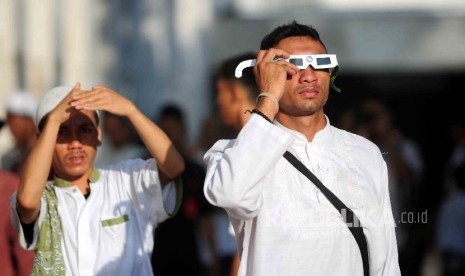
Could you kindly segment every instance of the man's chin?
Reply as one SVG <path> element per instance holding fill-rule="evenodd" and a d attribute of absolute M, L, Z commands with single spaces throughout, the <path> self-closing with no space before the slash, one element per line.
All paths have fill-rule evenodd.
<path fill-rule="evenodd" d="M 75 167 L 73 168 L 69 168 L 65 171 L 63 172 L 64 178 L 65 180 L 72 181 L 82 178 L 86 173 L 88 171 L 87 168 L 79 167 Z"/>

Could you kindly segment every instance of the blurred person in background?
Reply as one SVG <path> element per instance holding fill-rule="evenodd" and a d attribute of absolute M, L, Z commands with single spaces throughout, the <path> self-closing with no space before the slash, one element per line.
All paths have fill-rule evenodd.
<path fill-rule="evenodd" d="M 154 274 L 160 276 L 183 275 L 201 276 L 208 275 L 214 275 L 209 273 L 210 269 L 201 262 L 201 251 L 205 246 L 198 244 L 204 240 L 199 238 L 201 234 L 213 232 L 209 229 L 210 224 L 210 215 L 215 207 L 207 202 L 203 193 L 203 185 L 205 178 L 205 168 L 193 160 L 189 155 L 186 148 L 186 137 L 187 129 L 184 114 L 180 107 L 174 104 L 166 104 L 162 108 L 157 117 L 153 120 L 167 135 L 184 158 L 185 164 L 185 169 L 181 176 L 183 187 L 183 196 L 179 211 L 176 216 L 160 224 L 155 231 L 155 241 L 152 259 Z"/>
<path fill-rule="evenodd" d="M 34 256 L 34 252 L 24 250 L 20 245 L 18 235 L 13 227 L 11 223 L 10 208 L 9 200 L 13 193 L 16 192 L 19 185 L 19 178 L 15 174 L 6 171 L 0 170 L 0 274 L 3 276 L 27 276 L 31 275 Z"/>
<path fill-rule="evenodd" d="M 144 146 L 139 143 L 135 130 L 127 118 L 106 112 L 103 112 L 102 133 L 104 138 L 95 159 L 95 164 L 100 167 L 112 165 L 122 160 L 141 158 L 146 154 L 146 150 Z"/>
<path fill-rule="evenodd" d="M 439 254 L 441 270 L 444 276 L 461 276 L 465 275 L 465 155 L 462 155 L 461 161 L 456 164 L 452 170 L 452 172 L 456 185 L 455 190 L 456 192 L 446 199 L 439 213 L 437 229 L 437 246 Z"/>
<path fill-rule="evenodd" d="M 454 172 L 457 167 L 462 163 L 465 156 L 465 119 L 462 114 L 462 117 L 458 116 L 450 121 L 448 134 L 452 144 L 452 148 L 445 165 L 444 172 L 445 185 L 443 194 L 443 198 L 446 199 L 454 195 L 457 191 L 458 184 L 457 179 Z"/>
<path fill-rule="evenodd" d="M 318 33 L 313 27 L 292 22 L 277 27 L 262 39 L 254 67 L 255 79 L 261 93 L 246 123 L 235 140 L 220 140 L 205 154 L 205 161 L 208 165 L 204 191 L 209 202 L 226 209 L 234 229 L 241 254 L 239 275 L 400 275 L 397 252 L 397 246 L 387 180 L 387 168 L 378 146 L 363 137 L 333 127 L 324 112 L 330 89 L 333 85 L 337 64 L 334 56 L 327 56 L 328 52 Z M 289 162 L 289 153 L 317 175 L 328 189 L 317 188 L 315 180 L 311 181 Z M 359 216 L 356 224 L 346 224 L 344 219 L 350 218 L 342 214 L 350 209 Z M 307 55 L 300 65 L 287 61 L 293 55 Z M 350 207 L 335 207 L 330 201 L 335 195 Z M 329 189 L 333 191 L 332 195 L 322 193 Z"/>
<path fill-rule="evenodd" d="M 201 260 L 204 266 L 208 268 L 208 273 L 205 275 L 229 275 L 231 259 L 232 252 L 236 252 L 236 247 L 233 236 L 229 233 L 228 224 L 228 219 L 223 210 L 208 203 L 214 208 L 208 217 L 210 219 L 204 219 L 203 227 L 204 233 L 200 236 L 201 254 Z M 215 112 L 207 116 L 202 123 L 198 144 L 191 148 L 191 156 L 206 168 L 206 164 L 203 161 L 203 157 L 206 151 L 219 139 L 230 138 L 235 137 L 235 133 L 234 129 L 224 124 L 218 115 L 214 107 Z M 223 259 L 221 256 L 225 256 Z"/>
<path fill-rule="evenodd" d="M 462 114 L 452 118 L 449 125 L 448 132 L 452 147 L 444 169 L 444 174 L 445 182 L 441 208 L 439 210 L 436 228 L 436 247 L 440 263 L 441 271 L 443 276 L 448 276 L 465 275 L 465 121 Z"/>
<path fill-rule="evenodd" d="M 215 79 L 216 93 L 216 101 L 220 116 L 224 124 L 228 125 L 234 129 L 238 134 L 250 117 L 250 112 L 254 107 L 256 103 L 256 99 L 259 94 L 258 88 L 255 79 L 252 68 L 245 68 L 240 79 L 235 76 L 235 70 L 239 63 L 245 60 L 256 58 L 256 53 L 252 52 L 241 53 L 223 60 L 220 64 L 217 70 Z M 235 253 L 233 261 L 232 260 L 230 275 L 232 276 L 237 275 L 240 263 L 239 251 Z M 234 231 L 231 224 L 229 233 L 234 236 Z"/>
<path fill-rule="evenodd" d="M 216 101 L 220 117 L 225 125 L 231 126 L 238 134 L 250 117 L 250 112 L 254 107 L 256 103 L 256 98 L 259 94 L 252 69 L 248 68 L 244 69 L 241 77 L 237 78 L 235 75 L 235 69 L 240 62 L 249 59 L 253 59 L 257 56 L 253 51 L 230 57 L 221 62 L 217 70 L 215 79 L 216 95 Z"/>
<path fill-rule="evenodd" d="M 0 168 L 2 167 L 1 162 L 1 158 L 3 155 L 14 147 L 14 138 L 9 129 L 6 125 L 6 117 L 0 119 Z"/>
<path fill-rule="evenodd" d="M 14 138 L 14 147 L 5 153 L 1 158 L 1 166 L 3 169 L 14 173 L 20 175 L 23 165 L 28 154 L 37 139 L 36 129 L 34 123 L 35 114 L 37 107 L 37 100 L 32 94 L 26 91 L 14 91 L 8 97 L 6 103 L 6 109 L 7 115 L 6 120 L 6 124 Z"/>
<path fill-rule="evenodd" d="M 196 143 L 188 150 L 191 157 L 204 167 L 207 167 L 203 160 L 204 154 L 218 139 L 231 138 L 235 137 L 236 131 L 232 128 L 224 124 L 218 114 L 217 106 L 212 107 L 213 112 L 207 115 L 202 121 L 201 126 L 200 134 L 198 138 Z"/>
<path fill-rule="evenodd" d="M 393 111 L 386 102 L 376 98 L 368 98 L 361 103 L 358 118 L 359 124 L 356 132 L 378 145 L 387 164 L 389 175 L 388 179 L 394 218 L 398 222 L 396 230 L 399 252 L 399 259 L 401 271 L 407 275 L 421 275 L 422 262 L 428 247 L 425 224 L 420 222 L 414 223 L 405 219 L 408 214 L 420 214 L 426 211 L 421 209 L 424 191 L 423 183 L 424 179 L 424 162 L 422 154 L 416 142 L 405 134 L 397 125 Z"/>
<path fill-rule="evenodd" d="M 0 169 L 0 271 L 2 276 L 27 276 L 31 275 L 34 256 L 34 252 L 24 250 L 19 243 L 18 236 L 11 223 L 10 208 L 9 200 L 12 194 L 17 191 L 19 184 L 19 177 L 11 172 L 5 171 Z"/>

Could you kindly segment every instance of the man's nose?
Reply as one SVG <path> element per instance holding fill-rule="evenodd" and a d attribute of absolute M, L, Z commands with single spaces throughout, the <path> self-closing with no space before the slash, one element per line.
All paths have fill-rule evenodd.
<path fill-rule="evenodd" d="M 299 72 L 300 76 L 300 81 L 303 82 L 312 82 L 316 80 L 317 78 L 315 72 L 316 72 L 314 68 L 310 65 L 305 69 L 301 69 Z"/>
<path fill-rule="evenodd" d="M 81 140 L 79 134 L 78 135 L 77 131 L 72 131 L 69 133 L 68 140 L 69 146 L 73 148 L 82 146 Z"/>

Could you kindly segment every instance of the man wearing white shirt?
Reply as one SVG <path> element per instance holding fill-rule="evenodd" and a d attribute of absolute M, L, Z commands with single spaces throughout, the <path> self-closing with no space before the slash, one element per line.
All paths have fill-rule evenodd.
<path fill-rule="evenodd" d="M 150 259 L 153 246 L 153 231 L 157 224 L 174 214 L 180 194 L 171 182 L 184 171 L 184 161 L 164 132 L 142 113 L 133 103 L 116 92 L 102 85 L 94 87 L 89 91 L 83 90 L 78 82 L 74 87 L 60 86 L 52 89 L 44 95 L 37 109 L 36 126 L 40 133 L 37 141 L 26 160 L 17 195 L 12 198 L 12 217 L 20 235 L 20 244 L 27 249 L 36 251 L 32 275 L 152 275 L 152 270 Z M 103 169 L 95 168 L 94 161 L 97 149 L 101 142 L 101 131 L 98 125 L 98 110 L 105 111 L 128 118 L 133 125 L 152 156 L 149 160 L 123 160 L 119 163 Z M 51 169 L 53 174 L 52 180 L 48 181 Z"/>
<path fill-rule="evenodd" d="M 205 160 L 208 165 L 204 191 L 209 202 L 226 210 L 233 225 L 241 255 L 241 262 L 238 275 L 400 275 L 395 231 L 388 189 L 387 168 L 380 151 L 373 143 L 362 137 L 333 127 L 324 112 L 330 88 L 336 89 L 333 82 L 337 68 L 337 61 L 334 55 L 329 55 L 316 30 L 309 26 L 299 24 L 295 21 L 276 28 L 263 39 L 256 60 L 244 62 L 245 66 L 253 66 L 257 84 L 261 93 L 249 119 L 235 140 L 219 140 L 205 155 Z M 322 183 L 356 215 L 359 221 L 353 225 L 344 224 L 345 212 L 336 209 L 321 190 L 282 156 L 287 151 L 292 154 L 320 179 Z M 368 272 L 363 259 L 362 249 L 349 227 L 360 226 L 367 245 Z"/>

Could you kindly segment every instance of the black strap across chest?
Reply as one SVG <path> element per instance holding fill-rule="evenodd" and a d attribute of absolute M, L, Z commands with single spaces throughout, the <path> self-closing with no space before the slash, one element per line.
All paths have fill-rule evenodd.
<path fill-rule="evenodd" d="M 366 238 L 363 232 L 363 229 L 360 225 L 359 220 L 355 214 L 315 176 L 306 166 L 293 155 L 288 151 L 286 151 L 283 156 L 296 168 L 312 182 L 324 195 L 339 212 L 342 216 L 348 228 L 354 237 L 357 243 L 361 253 L 362 259 L 363 264 L 364 276 L 369 276 L 369 268 L 368 251 Z"/>

